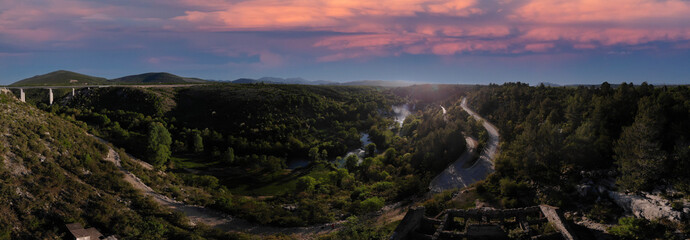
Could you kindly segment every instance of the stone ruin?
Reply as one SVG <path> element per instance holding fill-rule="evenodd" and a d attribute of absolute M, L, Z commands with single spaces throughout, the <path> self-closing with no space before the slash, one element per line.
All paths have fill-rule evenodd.
<path fill-rule="evenodd" d="M 558 208 L 546 205 L 542 205 L 523 208 L 507 209 L 482 208 L 465 210 L 461 209 L 446 209 L 434 218 L 424 216 L 425 208 L 421 207 L 411 208 L 395 230 L 390 240 L 422 239 L 427 240 L 464 239 L 472 240 L 477 239 L 509 239 L 509 234 L 518 235 L 532 239 L 557 239 L 576 240 L 577 238 L 572 232 L 559 211 Z M 555 231 L 543 233 L 534 228 L 550 224 Z"/>

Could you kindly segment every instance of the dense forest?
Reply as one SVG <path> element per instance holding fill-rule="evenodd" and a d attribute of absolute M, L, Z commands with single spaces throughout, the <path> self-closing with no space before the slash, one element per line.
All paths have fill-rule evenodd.
<path fill-rule="evenodd" d="M 690 168 L 690 90 L 686 86 L 656 87 L 646 83 L 636 86 L 631 83 L 625 83 L 615 86 L 605 83 L 599 86 L 561 87 L 533 87 L 520 83 L 507 83 L 501 86 L 491 85 L 469 94 L 469 101 L 478 112 L 499 127 L 502 136 L 501 153 L 495 162 L 496 171 L 478 190 L 499 197 L 505 206 L 524 206 L 542 203 L 583 210 L 591 218 L 606 222 L 615 220 L 621 209 L 602 198 L 594 199 L 583 198 L 577 194 L 577 187 L 588 182 L 613 178 L 617 191 L 636 193 L 660 193 L 681 209 L 683 200 L 689 196 Z M 671 229 L 632 234 L 644 238 L 668 238 L 673 228 L 688 229 L 686 225 L 678 227 L 675 223 L 661 222 Z M 637 224 L 631 228 L 651 227 L 647 221 L 623 221 L 621 224 Z"/>
<path fill-rule="evenodd" d="M 557 88 L 543 87 L 529 87 L 525 84 L 515 83 L 502 86 L 493 85 L 471 94 L 470 102 L 475 104 L 478 111 L 499 127 L 504 139 L 503 154 L 497 161 L 497 171 L 511 178 L 529 180 L 540 186 L 559 187 L 564 190 L 574 183 L 581 171 L 611 169 L 616 171 L 617 186 L 626 191 L 651 191 L 656 186 L 670 186 L 685 194 L 689 193 L 690 173 L 686 170 L 690 163 L 688 152 L 690 145 L 690 89 L 684 86 L 674 87 L 657 87 L 644 83 L 640 86 L 624 83 L 613 88 L 607 82 L 597 87 Z M 558 182 L 563 186 L 553 186 Z"/>
<path fill-rule="evenodd" d="M 123 166 L 159 193 L 188 204 L 208 207 L 257 224 L 285 227 L 303 226 L 347 220 L 339 233 L 327 235 L 323 239 L 385 239 L 394 225 L 376 223 L 374 216 L 386 205 L 405 203 L 425 205 L 428 216 L 433 216 L 448 208 L 474 208 L 479 202 L 499 209 L 549 204 L 585 214 L 589 219 L 613 225 L 609 232 L 622 238 L 638 235 L 648 238 L 665 238 L 674 231 L 687 231 L 688 225 L 623 217 L 622 210 L 605 197 L 585 197 L 578 194 L 584 184 L 611 183 L 612 191 L 636 193 L 660 193 L 677 208 L 690 194 L 690 176 L 686 170 L 690 164 L 690 89 L 684 86 L 656 87 L 645 83 L 638 86 L 632 84 L 568 87 L 529 86 L 522 83 L 482 86 L 442 85 L 423 85 L 399 88 L 258 84 L 221 84 L 176 88 L 117 88 L 83 89 L 73 97 L 65 92 L 57 104 L 48 106 L 40 96 L 28 94 L 29 102 L 70 122 L 80 128 L 113 143 L 122 157 Z M 464 95 L 472 108 L 499 128 L 501 144 L 493 175 L 459 192 L 452 190 L 431 196 L 426 194 L 431 180 L 467 150 L 465 136 L 471 136 L 478 140 L 480 150 L 487 143 L 488 134 L 481 125 L 460 108 Z M 218 233 L 177 224 L 176 220 L 158 216 L 164 224 L 170 224 L 182 230 L 162 233 L 167 238 L 177 234 L 194 234 L 209 238 L 219 237 Z M 125 230 L 105 227 L 105 222 L 82 217 L 83 222 L 116 232 Z M 153 169 L 141 168 L 127 153 L 154 165 Z M 103 146 L 100 155 L 78 156 L 77 160 L 102 158 Z M 634 229 L 656 229 L 645 234 Z M 400 118 L 401 109 L 410 114 Z"/>
<path fill-rule="evenodd" d="M 252 84 L 240 85 L 232 84 L 169 89 L 108 88 L 84 90 L 61 105 L 39 106 L 73 121 L 84 122 L 89 130 L 155 166 L 163 175 L 132 168 L 149 185 L 175 199 L 220 210 L 257 223 L 284 226 L 295 226 L 331 222 L 352 215 L 361 215 L 379 210 L 383 205 L 425 193 L 430 180 L 465 151 L 463 132 L 475 133 L 478 124 L 467 124 L 468 116 L 460 108 L 456 98 L 471 87 L 431 88 L 426 86 L 396 92 L 372 87 L 348 87 Z M 393 106 L 403 104 L 416 106 L 415 112 L 401 124 L 394 122 Z M 295 169 L 288 169 L 287 164 L 295 159 L 309 163 Z M 371 144 L 363 146 L 359 139 L 368 134 Z M 444 115 L 439 106 L 442 102 L 448 106 L 448 114 Z M 363 154 L 345 154 L 359 148 Z M 422 99 L 418 95 L 433 96 Z"/>

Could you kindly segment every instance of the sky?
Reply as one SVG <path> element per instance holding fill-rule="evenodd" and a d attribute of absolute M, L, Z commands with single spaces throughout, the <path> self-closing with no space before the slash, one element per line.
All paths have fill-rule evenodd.
<path fill-rule="evenodd" d="M 300 77 L 311 80 L 351 81 L 362 80 L 398 80 L 442 83 L 481 84 L 511 82 L 571 84 L 589 84 L 631 82 L 637 83 L 676 84 L 690 83 L 690 0 L 348 0 L 119 0 L 105 1 L 83 0 L 0 0 L 0 84 L 8 84 L 32 76 L 63 69 L 101 77 L 114 78 L 147 72 L 168 72 L 187 77 L 221 80 L 266 77 Z"/>

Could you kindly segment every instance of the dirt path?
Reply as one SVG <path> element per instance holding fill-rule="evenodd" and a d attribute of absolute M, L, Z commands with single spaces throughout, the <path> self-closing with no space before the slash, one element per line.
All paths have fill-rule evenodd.
<path fill-rule="evenodd" d="M 338 230 L 344 221 L 340 221 L 332 223 L 303 227 L 276 227 L 254 224 L 244 220 L 210 209 L 200 206 L 188 205 L 158 193 L 144 183 L 135 175 L 122 167 L 120 156 L 104 139 L 92 136 L 109 146 L 108 156 L 103 160 L 112 162 L 117 166 L 124 175 L 124 180 L 132 184 L 132 186 L 141 191 L 146 195 L 151 197 L 159 204 L 184 213 L 190 220 L 194 224 L 200 223 L 226 231 L 238 231 L 256 234 L 276 234 L 278 233 L 291 234 L 301 239 L 309 239 L 319 235 Z M 139 162 L 141 161 L 133 158 L 132 159 Z"/>
<path fill-rule="evenodd" d="M 476 140 L 468 137 L 466 139 L 468 146 L 468 150 L 457 160 L 442 172 L 434 178 L 430 184 L 430 193 L 436 193 L 455 188 L 462 188 L 484 179 L 494 171 L 494 160 L 497 155 L 498 151 L 499 136 L 497 128 L 484 119 L 476 113 L 467 107 L 466 98 L 463 98 L 461 106 L 464 110 L 478 121 L 483 122 L 483 125 L 489 134 L 489 139 L 479 158 L 473 165 L 467 168 L 463 167 L 468 161 L 472 161 L 473 152 L 477 145 Z"/>

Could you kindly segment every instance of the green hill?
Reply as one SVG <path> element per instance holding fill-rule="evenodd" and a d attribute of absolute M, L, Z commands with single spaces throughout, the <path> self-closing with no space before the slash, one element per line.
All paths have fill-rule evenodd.
<path fill-rule="evenodd" d="M 173 214 L 168 208 L 163 208 L 152 199 L 143 195 L 124 180 L 121 171 L 111 162 L 104 160 L 109 154 L 109 147 L 88 135 L 85 130 L 72 122 L 38 109 L 28 104 L 24 104 L 7 94 L 0 94 L 0 109 L 4 110 L 0 117 L 0 198 L 0 239 L 65 239 L 69 236 L 65 224 L 77 222 L 87 227 L 94 227 L 106 236 L 116 234 L 119 239 L 232 239 L 231 235 L 196 228 L 188 224 L 189 220 L 180 214 Z M 130 164 L 124 157 L 123 164 Z"/>
<path fill-rule="evenodd" d="M 39 75 L 21 80 L 14 83 L 9 86 L 45 86 L 68 85 L 93 85 L 104 84 L 108 82 L 105 78 L 91 76 L 64 70 L 59 70 L 47 74 Z"/>
<path fill-rule="evenodd" d="M 119 83 L 133 84 L 140 83 L 202 83 L 207 81 L 196 78 L 187 78 L 178 76 L 173 74 L 162 72 L 158 72 L 156 73 L 147 73 L 127 76 L 111 80 L 112 82 Z"/>

